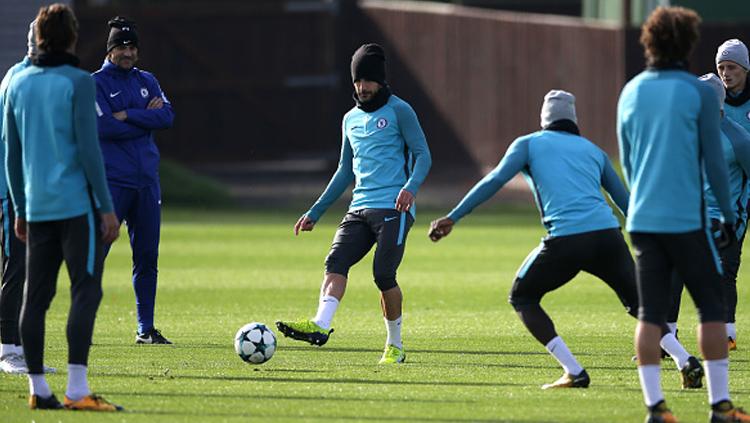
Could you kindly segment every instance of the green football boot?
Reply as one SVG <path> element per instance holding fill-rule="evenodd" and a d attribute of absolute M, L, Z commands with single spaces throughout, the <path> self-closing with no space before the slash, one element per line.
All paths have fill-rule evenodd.
<path fill-rule="evenodd" d="M 328 341 L 330 334 L 334 331 L 333 329 L 325 330 L 311 320 L 301 320 L 296 322 L 286 321 L 276 321 L 276 325 L 279 331 L 287 337 L 297 340 L 308 342 L 312 345 L 322 346 Z"/>
<path fill-rule="evenodd" d="M 406 360 L 406 356 L 403 348 L 399 348 L 393 345 L 386 345 L 383 355 L 378 364 L 393 364 L 402 363 Z"/>

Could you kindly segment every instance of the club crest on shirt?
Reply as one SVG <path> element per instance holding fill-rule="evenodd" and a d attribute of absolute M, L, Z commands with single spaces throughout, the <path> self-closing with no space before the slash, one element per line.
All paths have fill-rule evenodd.
<path fill-rule="evenodd" d="M 747 119 L 750 120 L 750 111 L 748 111 L 746 115 Z"/>
<path fill-rule="evenodd" d="M 376 123 L 376 125 L 378 129 L 382 129 L 386 127 L 388 125 L 388 121 L 384 118 L 379 118 Z"/>
<path fill-rule="evenodd" d="M 140 93 L 143 98 L 147 98 L 149 94 L 148 90 L 145 87 L 140 89 Z"/>

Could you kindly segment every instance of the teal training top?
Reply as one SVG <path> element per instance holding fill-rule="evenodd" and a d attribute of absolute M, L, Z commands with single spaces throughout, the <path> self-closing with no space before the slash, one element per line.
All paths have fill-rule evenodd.
<path fill-rule="evenodd" d="M 325 190 L 306 215 L 316 222 L 354 180 L 353 196 L 349 207 L 350 211 L 362 209 L 394 209 L 399 192 L 403 189 L 415 195 L 428 174 L 431 164 L 431 155 L 423 132 L 414 111 L 410 105 L 395 95 L 391 95 L 385 105 L 372 112 L 367 112 L 355 107 L 345 114 L 342 123 L 342 145 L 338 167 Z M 415 206 L 411 206 L 410 212 L 415 216 Z"/>
<path fill-rule="evenodd" d="M 747 222 L 747 209 L 749 188 L 748 179 L 750 172 L 750 134 L 738 124 L 729 118 L 725 116 L 721 122 L 721 134 L 723 154 L 728 167 L 730 196 L 736 221 L 736 234 L 739 239 L 745 231 Z M 708 183 L 704 183 L 704 191 L 709 218 L 720 219 L 722 215 L 716 199 Z"/>
<path fill-rule="evenodd" d="M 726 222 L 734 223 L 735 219 L 729 196 L 727 164 L 723 157 L 720 133 L 720 108 L 713 90 L 690 73 L 680 70 L 649 70 L 644 71 L 628 82 L 623 89 L 618 103 L 617 128 L 623 171 L 631 190 L 626 228 L 630 232 L 661 233 L 684 233 L 706 228 L 706 209 L 703 192 L 704 172 Z"/>
<path fill-rule="evenodd" d="M 747 101 L 741 105 L 737 106 L 731 105 L 725 102 L 724 106 L 724 110 L 727 117 L 728 117 L 741 126 L 747 131 L 750 132 L 750 101 Z M 731 95 L 727 90 L 727 97 L 728 99 Z"/>
<path fill-rule="evenodd" d="M 544 130 L 518 138 L 512 143 L 496 168 L 477 183 L 448 215 L 455 223 L 501 189 L 515 175 L 521 171 L 532 190 L 545 227 L 551 236 L 562 236 L 619 227 L 619 224 L 601 191 L 601 187 L 605 188 L 615 203 L 623 212 L 627 214 L 628 193 L 616 174 L 605 152 L 585 138 L 571 133 L 551 130 Z"/>
<path fill-rule="evenodd" d="M 97 134 L 95 100 L 96 93 L 94 80 L 88 73 L 69 65 L 42 67 L 33 65 L 16 74 L 9 86 L 5 107 L 5 125 L 3 137 L 7 144 L 7 176 L 17 216 L 31 222 L 60 220 L 82 215 L 92 211 L 92 203 L 89 193 L 90 188 L 102 213 L 113 212 L 113 207 L 105 177 L 105 173 Z"/>
<path fill-rule="evenodd" d="M 22 61 L 17 63 L 9 69 L 0 83 L 0 137 L 2 136 L 3 128 L 4 115 L 2 112 L 4 109 L 5 97 L 7 89 L 13 76 L 22 70 L 31 65 L 31 60 L 27 55 Z M 6 177 L 6 173 L 4 169 L 5 163 L 5 143 L 0 141 L 0 158 L 2 158 L 2 163 L 0 171 L 0 199 L 4 199 L 8 198 L 8 187 Z"/>

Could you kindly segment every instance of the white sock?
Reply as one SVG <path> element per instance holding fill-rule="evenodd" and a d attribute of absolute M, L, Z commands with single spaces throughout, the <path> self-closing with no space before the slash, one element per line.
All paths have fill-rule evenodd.
<path fill-rule="evenodd" d="M 647 407 L 652 407 L 664 399 L 660 384 L 660 367 L 657 363 L 656 365 L 644 365 L 638 366 L 638 371 L 645 403 Z"/>
<path fill-rule="evenodd" d="M 584 371 L 560 336 L 555 336 L 545 347 L 551 355 L 553 355 L 563 368 L 566 373 L 573 375 L 577 375 Z"/>
<path fill-rule="evenodd" d="M 677 322 L 668 322 L 666 323 L 671 333 L 676 334 L 677 330 Z"/>
<path fill-rule="evenodd" d="M 727 323 L 725 324 L 727 335 L 730 339 L 731 338 L 736 341 L 737 338 L 736 327 L 735 323 Z"/>
<path fill-rule="evenodd" d="M 705 360 L 704 365 L 707 383 L 707 387 L 709 399 L 709 403 L 712 405 L 724 400 L 730 400 L 728 389 L 728 370 L 729 362 L 728 357 L 724 359 L 714 360 Z"/>
<path fill-rule="evenodd" d="M 30 390 L 31 395 L 36 395 L 42 398 L 49 398 L 52 394 L 51 390 L 45 378 L 44 374 L 28 374 Z"/>
<path fill-rule="evenodd" d="M 339 300 L 332 296 L 321 296 L 319 300 L 319 305 L 317 313 L 313 320 L 317 324 L 322 328 L 326 330 L 330 329 L 332 320 L 339 304 Z"/>
<path fill-rule="evenodd" d="M 22 345 L 15 345 L 15 350 L 16 354 L 17 354 L 23 357 L 24 356 L 25 356 L 24 350 Z"/>
<path fill-rule="evenodd" d="M 384 317 L 387 333 L 386 345 L 392 345 L 400 349 L 403 348 L 401 336 L 401 331 L 402 315 L 395 320 L 389 320 Z"/>
<path fill-rule="evenodd" d="M 16 348 L 14 344 L 0 344 L 0 357 L 7 356 L 5 355 L 11 354 L 15 354 L 16 352 Z"/>
<path fill-rule="evenodd" d="M 76 401 L 90 394 L 90 392 L 87 380 L 87 366 L 78 364 L 68 364 L 68 381 L 66 393 L 67 397 L 74 401 Z"/>
<path fill-rule="evenodd" d="M 681 370 L 686 365 L 690 355 L 678 341 L 673 332 L 669 332 L 661 338 L 660 345 L 672 358 L 677 366 L 678 370 Z"/>

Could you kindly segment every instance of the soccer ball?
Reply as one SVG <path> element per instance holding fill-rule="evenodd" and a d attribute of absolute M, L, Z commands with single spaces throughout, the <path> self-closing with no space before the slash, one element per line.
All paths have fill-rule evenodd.
<path fill-rule="evenodd" d="M 246 362 L 253 364 L 261 364 L 269 360 L 274 354 L 276 347 L 276 338 L 273 332 L 263 323 L 253 322 L 245 325 L 238 330 L 235 336 L 234 341 L 235 350 L 239 357 Z"/>

